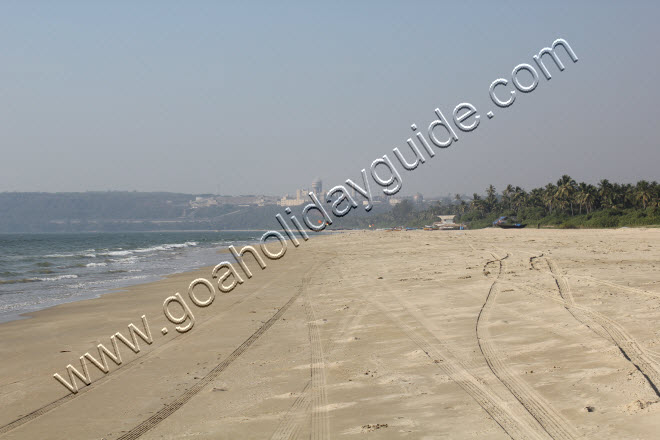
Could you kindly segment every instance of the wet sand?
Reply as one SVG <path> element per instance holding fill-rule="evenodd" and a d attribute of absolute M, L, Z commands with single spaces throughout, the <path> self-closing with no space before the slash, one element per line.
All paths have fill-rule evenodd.
<path fill-rule="evenodd" d="M 33 318 L 0 324 L 0 439 L 236 439 L 342 438 L 561 439 L 654 439 L 660 432 L 660 229 L 580 230 L 487 230 L 475 231 L 359 231 L 318 238 L 289 249 L 283 259 L 270 262 L 263 272 L 247 258 L 255 276 L 228 294 L 218 294 L 211 305 L 201 309 L 188 300 L 188 284 L 197 277 L 210 278 L 211 268 L 174 275 L 158 282 L 136 286 L 95 299 L 66 304 L 31 314 Z M 108 374 L 87 361 L 91 385 L 78 380 L 79 392 L 73 394 L 52 377 L 56 372 L 68 380 L 67 363 L 82 371 L 79 357 L 87 352 L 97 359 L 99 342 L 112 350 L 111 335 L 118 331 L 127 336 L 129 322 L 143 330 L 141 315 L 147 316 L 153 342 L 148 344 L 138 338 L 139 354 L 118 341 L 123 363 L 118 366 L 108 358 Z M 163 300 L 178 291 L 186 299 L 196 322 L 187 333 L 179 333 L 163 315 Z"/>

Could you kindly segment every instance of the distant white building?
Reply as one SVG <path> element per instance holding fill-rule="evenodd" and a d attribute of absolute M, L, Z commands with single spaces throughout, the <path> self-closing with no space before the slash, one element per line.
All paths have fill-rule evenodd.
<path fill-rule="evenodd" d="M 322 180 L 318 177 L 314 179 L 314 180 L 312 183 L 312 190 L 314 193 L 318 195 L 322 193 Z"/>
<path fill-rule="evenodd" d="M 309 200 L 307 195 L 309 190 L 303 189 L 298 189 L 296 192 L 295 199 L 288 194 L 281 198 L 277 204 L 280 206 L 297 206 L 303 204 Z"/>
<path fill-rule="evenodd" d="M 189 203 L 191 208 L 196 209 L 196 208 L 213 206 L 217 206 L 218 204 L 216 199 L 215 198 L 207 197 L 203 197 L 197 196 L 194 201 L 190 201 Z"/>
<path fill-rule="evenodd" d="M 291 198 L 283 197 L 276 203 L 280 206 L 298 206 L 303 204 L 308 200 L 296 198 Z"/>
<path fill-rule="evenodd" d="M 302 188 L 297 190 L 294 198 L 287 194 L 276 203 L 280 206 L 296 206 L 304 204 L 310 202 L 309 195 L 310 190 Z M 323 188 L 321 179 L 317 177 L 312 183 L 311 187 L 311 191 L 321 200 L 325 200 L 327 194 L 323 192 Z"/>

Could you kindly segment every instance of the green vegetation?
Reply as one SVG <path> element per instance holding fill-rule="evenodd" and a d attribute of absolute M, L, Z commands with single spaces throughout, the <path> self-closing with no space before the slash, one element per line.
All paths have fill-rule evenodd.
<path fill-rule="evenodd" d="M 417 205 L 406 199 L 392 208 L 386 203 L 376 204 L 371 212 L 367 213 L 362 209 L 351 210 L 345 217 L 335 219 L 331 228 L 377 228 L 398 226 L 419 227 L 438 221 L 437 215 L 456 215 L 456 222 L 466 224 L 471 229 L 487 227 L 500 216 L 514 217 L 531 227 L 594 228 L 660 225 L 660 185 L 656 182 L 639 181 L 635 184 L 616 184 L 603 179 L 596 185 L 579 183 L 565 174 L 555 183 L 529 191 L 509 185 L 499 194 L 491 184 L 483 195 L 475 194 L 470 198 L 459 195 L 426 205 Z M 0 193 L 0 232 L 53 232 L 248 229 L 268 230 L 280 227 L 274 216 L 283 211 L 282 207 L 273 205 L 251 206 L 226 204 L 194 208 L 190 206 L 196 195 L 169 193 L 151 193 L 110 191 L 77 193 Z M 299 215 L 301 207 L 293 210 Z"/>
<path fill-rule="evenodd" d="M 490 185 L 486 190 L 485 195 L 473 194 L 472 198 L 468 199 L 458 194 L 448 203 L 435 202 L 425 209 L 415 211 L 415 206 L 407 200 L 395 206 L 390 212 L 373 216 L 353 219 L 341 219 L 338 223 L 344 227 L 367 227 L 370 223 L 376 227 L 390 227 L 403 225 L 413 227 L 419 227 L 437 221 L 437 215 L 456 214 L 456 223 L 464 223 L 471 229 L 489 227 L 500 216 L 516 217 L 520 222 L 525 223 L 530 227 L 595 228 L 660 225 L 660 185 L 656 182 L 640 181 L 636 184 L 620 184 L 602 180 L 596 186 L 582 182 L 578 183 L 568 175 L 564 175 L 555 184 L 549 183 L 545 187 L 532 189 L 528 192 L 521 188 L 508 185 L 499 195 L 494 186 Z"/>
<path fill-rule="evenodd" d="M 416 210 L 415 203 L 405 198 L 403 201 L 396 205 L 388 212 L 377 212 L 375 207 L 373 212 L 366 214 L 355 215 L 356 213 L 365 212 L 359 210 L 351 212 L 342 218 L 335 220 L 330 229 L 343 228 L 356 228 L 365 229 L 370 227 L 371 224 L 373 228 L 388 228 L 397 226 L 420 227 L 431 224 L 438 221 L 437 215 L 453 214 L 453 206 L 434 203 L 426 209 L 420 210 Z"/>
<path fill-rule="evenodd" d="M 516 216 L 518 220 L 531 226 L 548 226 L 566 228 L 593 228 L 660 225 L 660 185 L 656 182 L 639 181 L 636 185 L 612 183 L 607 180 L 601 180 L 596 186 L 582 182 L 578 183 L 568 175 L 564 175 L 554 184 L 550 183 L 542 188 L 536 188 L 528 192 L 519 187 L 507 186 L 498 198 L 492 185 L 487 190 L 487 197 L 482 199 L 475 193 L 469 203 L 461 200 L 458 206 L 461 221 L 470 223 L 471 227 L 487 227 L 501 215 Z"/>

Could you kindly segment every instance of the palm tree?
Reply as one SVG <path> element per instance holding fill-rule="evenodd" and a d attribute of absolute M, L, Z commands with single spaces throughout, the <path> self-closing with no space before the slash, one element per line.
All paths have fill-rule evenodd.
<path fill-rule="evenodd" d="M 613 195 L 613 189 L 611 183 L 606 179 L 604 179 L 599 182 L 598 187 L 598 194 L 600 198 L 601 206 L 606 208 L 610 208 L 614 206 Z"/>
<path fill-rule="evenodd" d="M 582 210 L 583 205 L 586 209 L 587 214 L 589 214 L 595 202 L 596 198 L 596 188 L 592 185 L 587 184 L 583 182 L 579 184 L 579 188 L 577 196 L 577 200 L 580 205 L 580 214 Z"/>
<path fill-rule="evenodd" d="M 521 208 L 526 205 L 528 200 L 528 196 L 526 192 L 520 187 L 516 187 L 512 199 L 512 204 L 516 211 L 520 211 Z"/>
<path fill-rule="evenodd" d="M 646 209 L 647 205 L 651 200 L 653 196 L 649 183 L 644 180 L 642 180 L 637 183 L 634 195 L 635 200 L 642 202 L 643 209 Z"/>
<path fill-rule="evenodd" d="M 527 200 L 528 205 L 531 206 L 537 206 L 542 207 L 544 206 L 543 197 L 543 189 L 541 188 L 534 188 L 529 194 L 529 196 Z"/>
<path fill-rule="evenodd" d="M 578 185 L 574 196 L 575 200 L 579 207 L 579 214 L 582 214 L 582 208 L 584 204 L 584 197 L 586 190 L 587 184 L 583 182 L 582 182 L 578 184 Z"/>
<path fill-rule="evenodd" d="M 470 203 L 470 208 L 473 210 L 482 214 L 485 212 L 485 203 L 477 193 L 475 193 L 474 192 L 472 201 Z"/>
<path fill-rule="evenodd" d="M 560 193 L 560 189 L 558 188 L 554 196 L 554 206 L 562 211 L 566 210 L 568 203 L 567 199 Z"/>
<path fill-rule="evenodd" d="M 461 216 L 465 211 L 466 205 L 464 201 L 462 200 L 462 196 L 458 193 L 457 192 L 454 196 L 454 200 L 456 201 L 456 211 L 454 212 L 458 212 Z"/>
<path fill-rule="evenodd" d="M 514 189 L 512 185 L 510 184 L 506 186 L 506 187 L 502 192 L 502 204 L 506 206 L 509 209 L 511 209 L 511 197 L 514 193 Z"/>
<path fill-rule="evenodd" d="M 557 183 L 557 197 L 561 205 L 565 206 L 570 203 L 571 215 L 573 217 L 573 196 L 575 192 L 576 183 L 574 179 L 567 175 L 563 175 Z"/>
<path fill-rule="evenodd" d="M 489 212 L 493 210 L 496 206 L 497 202 L 496 190 L 494 186 L 492 184 L 487 188 L 486 192 L 487 196 L 485 200 L 485 204 Z"/>
<path fill-rule="evenodd" d="M 630 208 L 634 207 L 636 203 L 635 192 L 635 187 L 631 184 L 614 184 L 615 199 L 617 204 L 624 208 Z"/>
<path fill-rule="evenodd" d="M 467 203 L 463 200 L 461 200 L 460 203 L 459 209 L 461 214 L 463 214 L 465 211 L 467 207 Z"/>
<path fill-rule="evenodd" d="M 548 183 L 545 188 L 544 190 L 543 197 L 543 201 L 545 205 L 548 209 L 550 216 L 552 213 L 553 203 L 555 200 L 556 187 L 552 184 Z"/>
<path fill-rule="evenodd" d="M 658 207 L 660 207 L 660 186 L 657 181 L 653 181 L 650 185 L 651 189 L 651 193 L 653 194 L 653 197 L 651 201 L 651 206 Z"/>

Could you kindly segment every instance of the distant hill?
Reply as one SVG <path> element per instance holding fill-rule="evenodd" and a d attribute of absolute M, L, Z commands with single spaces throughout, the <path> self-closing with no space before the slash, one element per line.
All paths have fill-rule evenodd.
<path fill-rule="evenodd" d="M 53 193 L 0 193 L 0 233 L 31 232 L 135 231 L 177 230 L 280 229 L 274 215 L 285 210 L 280 206 L 269 204 L 264 206 L 246 205 L 242 203 L 247 196 L 218 196 L 221 203 L 211 206 L 199 206 L 200 195 L 158 192 L 130 192 L 110 191 L 105 192 Z M 364 216 L 364 210 L 360 209 L 354 216 Z M 238 203 L 226 203 L 227 199 Z M 204 197 L 214 197 L 205 193 Z M 389 206 L 381 208 L 389 210 Z"/>
<path fill-rule="evenodd" d="M 0 193 L 0 232 L 39 232 L 105 230 L 113 224 L 160 219 L 171 220 L 187 216 L 186 209 L 194 196 L 186 194 L 125 192 L 83 192 L 81 193 Z"/>

